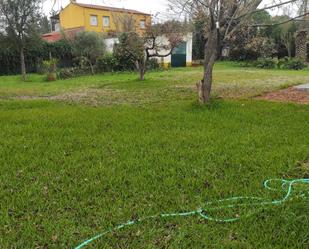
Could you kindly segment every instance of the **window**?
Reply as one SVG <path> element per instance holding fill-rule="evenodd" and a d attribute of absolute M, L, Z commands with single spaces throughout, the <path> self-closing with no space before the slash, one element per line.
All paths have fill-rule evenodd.
<path fill-rule="evenodd" d="M 110 17 L 108 16 L 103 16 L 103 27 L 110 27 Z"/>
<path fill-rule="evenodd" d="M 141 29 L 145 29 L 146 27 L 146 21 L 145 20 L 141 20 L 140 23 L 140 27 Z"/>
<path fill-rule="evenodd" d="M 90 18 L 90 25 L 93 26 L 98 26 L 98 19 L 96 15 L 91 15 Z"/>

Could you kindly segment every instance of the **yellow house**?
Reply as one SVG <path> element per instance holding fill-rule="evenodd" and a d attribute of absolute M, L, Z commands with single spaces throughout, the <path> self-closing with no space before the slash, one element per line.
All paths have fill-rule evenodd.
<path fill-rule="evenodd" d="M 110 7 L 97 5 L 93 5 L 78 3 L 71 1 L 65 8 L 61 10 L 59 14 L 52 17 L 53 31 L 60 31 L 60 29 L 67 30 L 72 29 L 81 28 L 86 31 L 102 32 L 107 33 L 120 32 L 126 30 L 122 30 L 127 26 L 120 22 L 130 23 L 134 28 L 137 32 L 142 32 L 146 29 L 147 25 L 151 25 L 151 15 L 146 13 L 141 12 L 134 10 L 119 8 Z"/>

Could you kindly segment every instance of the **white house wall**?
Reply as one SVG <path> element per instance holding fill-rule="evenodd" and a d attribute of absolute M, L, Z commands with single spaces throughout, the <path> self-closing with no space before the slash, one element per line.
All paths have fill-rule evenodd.
<path fill-rule="evenodd" d="M 186 54 L 186 60 L 187 66 L 192 66 L 192 62 L 193 58 L 192 54 L 193 52 L 193 34 L 191 33 L 189 33 L 186 38 L 187 45 Z"/>
<path fill-rule="evenodd" d="M 187 66 L 191 66 L 192 64 L 192 43 L 193 45 L 192 38 L 192 33 L 190 33 L 184 37 L 184 42 L 186 42 L 186 64 Z M 119 42 L 118 38 L 109 38 L 105 40 L 107 48 L 107 51 L 111 53 L 113 52 L 114 45 L 118 43 Z M 163 58 L 159 57 L 157 59 L 160 64 L 161 62 L 163 66 L 164 64 L 164 67 L 170 67 L 171 65 L 171 55 L 164 57 Z M 166 37 L 160 37 L 159 39 L 160 43 L 164 44 L 168 44 L 168 41 Z M 165 51 L 163 50 L 159 53 L 163 55 L 168 53 L 170 51 Z"/>
<path fill-rule="evenodd" d="M 119 39 L 117 38 L 107 38 L 109 39 L 105 39 L 106 48 L 107 52 L 112 53 L 113 53 L 114 45 L 118 43 L 119 41 Z"/>

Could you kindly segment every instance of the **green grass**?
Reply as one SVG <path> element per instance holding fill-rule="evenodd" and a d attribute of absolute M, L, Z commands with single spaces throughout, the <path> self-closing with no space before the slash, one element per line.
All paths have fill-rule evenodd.
<path fill-rule="evenodd" d="M 168 71 L 150 72 L 146 75 L 146 80 L 141 83 L 137 78 L 137 73 L 121 73 L 79 77 L 62 81 L 58 81 L 50 83 L 45 81 L 45 76 L 35 75 L 30 75 L 27 83 L 22 83 L 19 76 L 6 76 L 0 77 L 0 99 L 21 98 L 21 99 L 42 98 L 50 98 L 59 99 L 72 102 L 85 102 L 90 105 L 89 98 L 93 101 L 90 103 L 95 105 L 120 104 L 139 104 L 164 102 L 167 99 L 191 99 L 195 98 L 196 82 L 202 78 L 202 67 L 197 68 L 173 69 Z M 270 91 L 293 85 L 309 82 L 309 70 L 298 71 L 278 70 L 263 70 L 252 68 L 240 68 L 238 64 L 233 63 L 221 62 L 216 65 L 214 76 L 213 95 L 218 97 L 229 98 L 246 98 L 255 96 Z"/>
<path fill-rule="evenodd" d="M 200 77 L 201 68 L 186 70 L 182 69 L 165 72 L 154 72 L 147 75 L 148 80 L 143 83 L 135 81 L 136 75 L 127 74 L 86 77 L 52 83 L 41 83 L 41 76 L 31 75 L 31 82 L 21 83 L 14 77 L 1 77 L 0 128 L 0 248 L 72 248 L 84 240 L 132 218 L 143 217 L 164 212 L 195 210 L 206 201 L 233 196 L 259 196 L 272 197 L 273 193 L 265 193 L 262 184 L 266 178 L 291 178 L 308 176 L 309 146 L 309 106 L 250 100 L 214 100 L 211 107 L 202 107 L 194 103 L 195 92 L 175 90 L 174 85 L 189 85 Z M 309 199 L 295 199 L 281 206 L 265 209 L 256 215 L 231 224 L 222 224 L 207 222 L 198 217 L 156 220 L 126 229 L 101 239 L 86 248 L 281 248 L 309 248 Z M 239 68 L 233 65 L 219 64 L 216 70 L 216 89 L 234 83 L 246 92 L 251 83 L 260 90 L 248 95 L 236 94 L 232 97 L 244 98 L 265 89 L 259 85 L 268 84 L 267 89 L 309 78 L 309 72 L 271 71 Z M 116 95 L 107 102 L 100 99 L 106 96 L 97 94 L 99 101 L 96 106 L 81 104 L 73 98 L 70 104 L 42 99 L 32 100 L 10 99 L 14 96 L 38 96 L 69 93 L 82 89 L 103 89 L 108 81 L 111 93 L 119 92 L 127 97 L 120 102 Z M 132 97 L 137 91 L 141 98 L 134 102 Z M 144 106 L 141 101 L 149 98 L 153 99 Z M 279 82 L 276 77 L 288 79 L 284 82 Z M 169 94 L 156 95 L 165 89 Z M 90 94 L 82 102 L 86 104 Z"/>

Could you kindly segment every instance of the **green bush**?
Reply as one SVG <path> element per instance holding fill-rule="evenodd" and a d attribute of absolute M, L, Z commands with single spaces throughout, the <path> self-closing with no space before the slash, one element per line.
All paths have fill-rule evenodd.
<path fill-rule="evenodd" d="M 127 53 L 123 53 L 123 51 L 119 45 L 120 44 L 116 44 L 114 47 L 114 52 L 113 54 L 114 56 L 118 62 L 117 66 L 115 71 L 133 71 L 136 69 L 135 66 L 135 62 L 131 55 Z"/>
<path fill-rule="evenodd" d="M 135 69 L 134 65 L 134 61 L 130 60 L 125 60 L 125 58 L 121 58 L 118 54 L 107 54 L 97 59 L 96 65 L 96 71 L 99 72 L 105 72 L 126 71 L 134 71 Z M 157 70 L 161 69 L 161 67 L 157 59 L 153 58 L 149 60 L 148 65 L 148 69 L 151 70 Z"/>
<path fill-rule="evenodd" d="M 96 71 L 99 72 L 112 72 L 117 70 L 119 63 L 117 59 L 113 54 L 109 53 L 97 59 L 96 66 Z"/>
<path fill-rule="evenodd" d="M 62 79 L 67 79 L 71 78 L 76 77 L 75 73 L 74 68 L 63 68 L 65 69 L 61 69 L 59 72 L 59 78 Z"/>
<path fill-rule="evenodd" d="M 295 58 L 290 58 L 286 57 L 284 58 L 279 60 L 278 64 L 278 68 L 281 69 L 299 70 L 301 70 L 307 67 L 306 63 L 303 61 L 299 59 Z"/>
<path fill-rule="evenodd" d="M 301 70 L 307 67 L 307 64 L 303 61 L 299 59 L 295 58 L 283 57 L 285 58 L 283 58 L 279 60 L 271 58 L 259 58 L 258 60 L 251 63 L 252 62 L 247 62 L 244 64 L 241 65 L 243 66 L 252 66 L 265 69 L 273 69 L 275 68 L 289 70 Z"/>
<path fill-rule="evenodd" d="M 91 70 L 90 67 L 83 67 L 85 68 L 77 67 L 72 67 L 70 68 L 64 68 L 59 71 L 58 75 L 60 79 L 67 79 L 82 76 L 86 75 L 90 75 L 91 74 Z"/>
<path fill-rule="evenodd" d="M 149 60 L 148 63 L 148 69 L 151 70 L 158 70 L 162 69 L 161 65 L 159 64 L 157 59 L 155 58 L 153 58 Z"/>
<path fill-rule="evenodd" d="M 49 59 L 51 60 L 46 60 L 42 62 L 42 66 L 43 70 L 47 75 L 47 81 L 55 81 L 57 78 L 57 68 L 58 60 L 54 58 Z"/>
<path fill-rule="evenodd" d="M 263 58 L 258 58 L 258 60 L 253 63 L 254 66 L 259 68 L 268 69 L 272 69 L 276 67 L 277 63 L 277 61 L 272 58 L 268 57 L 265 58 L 261 57 Z"/>
<path fill-rule="evenodd" d="M 42 65 L 42 61 L 49 60 L 51 55 L 54 58 L 58 59 L 58 65 L 60 68 L 73 66 L 73 61 L 72 48 L 69 42 L 64 40 L 61 41 L 50 43 L 42 41 L 34 46 L 26 47 L 25 54 L 26 67 L 28 73 L 43 73 Z M 20 74 L 20 54 L 18 50 L 13 46 L 9 46 L 5 44 L 0 39 L 0 75 Z"/>

